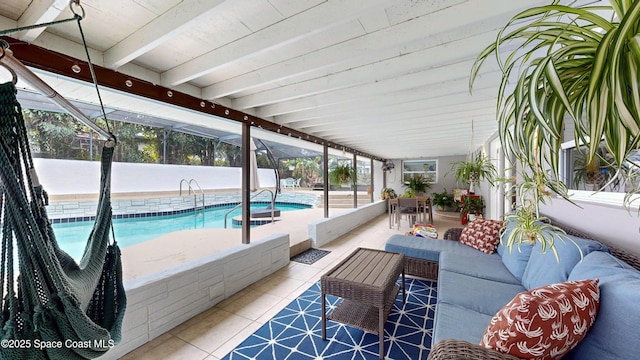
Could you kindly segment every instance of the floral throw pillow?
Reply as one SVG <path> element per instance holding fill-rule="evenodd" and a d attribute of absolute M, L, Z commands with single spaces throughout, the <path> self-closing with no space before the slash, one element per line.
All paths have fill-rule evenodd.
<path fill-rule="evenodd" d="M 491 220 L 487 220 L 478 218 L 467 225 L 462 231 L 459 239 L 460 243 L 473 247 L 485 253 L 490 254 L 494 253 L 496 251 L 500 238 L 500 230 L 503 225 L 503 221 Z"/>
<path fill-rule="evenodd" d="M 493 318 L 485 331 L 480 345 L 524 359 L 537 359 L 541 360 L 558 359 L 575 347 L 584 337 L 595 320 L 599 305 L 599 298 L 600 294 L 598 285 L 599 279 L 591 280 L 572 281 L 544 286 L 520 293 L 508 304 L 503 307 Z"/>

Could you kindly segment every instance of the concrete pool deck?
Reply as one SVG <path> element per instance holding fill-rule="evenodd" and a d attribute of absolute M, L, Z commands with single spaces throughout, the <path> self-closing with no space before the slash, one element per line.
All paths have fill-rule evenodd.
<path fill-rule="evenodd" d="M 137 278 L 221 251 L 241 244 L 242 229 L 196 229 L 176 232 L 164 235 L 153 240 L 130 246 L 122 249 L 123 277 L 125 281 Z M 311 208 L 298 210 L 282 212 L 279 220 L 272 224 L 267 224 L 250 229 L 250 238 L 256 240 L 277 233 L 289 233 L 291 247 L 309 240 L 307 228 L 309 223 L 324 217 L 324 208 Z M 332 216 L 350 210 L 346 208 L 329 208 L 329 215 Z"/>

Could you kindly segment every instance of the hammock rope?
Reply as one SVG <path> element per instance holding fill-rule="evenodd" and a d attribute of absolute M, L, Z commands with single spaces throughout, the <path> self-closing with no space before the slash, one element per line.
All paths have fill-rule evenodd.
<path fill-rule="evenodd" d="M 102 150 L 100 194 L 95 222 L 79 264 L 59 247 L 46 212 L 47 195 L 40 184 L 35 173 L 20 105 L 16 98 L 16 89 L 13 83 L 0 84 L 0 209 L 2 256 L 0 263 L 0 338 L 3 342 L 0 348 L 0 359 L 91 359 L 102 355 L 120 340 L 126 300 L 122 279 L 120 252 L 116 242 L 110 239 L 111 222 L 110 177 L 115 140 L 108 140 Z"/>
<path fill-rule="evenodd" d="M 19 27 L 10 29 L 2 30 L 0 32 L 0 36 L 7 35 L 23 31 L 31 30 L 43 27 L 47 27 L 65 23 L 67 22 L 76 21 L 79 19 L 82 19 L 82 15 L 74 14 L 74 16 L 70 18 L 43 23 L 32 25 Z"/>

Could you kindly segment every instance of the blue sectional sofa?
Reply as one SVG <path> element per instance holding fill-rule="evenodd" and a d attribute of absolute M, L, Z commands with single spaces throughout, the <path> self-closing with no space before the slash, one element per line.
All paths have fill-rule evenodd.
<path fill-rule="evenodd" d="M 438 296 L 432 341 L 432 349 L 428 359 L 513 359 L 517 358 L 478 345 L 492 317 L 519 293 L 540 286 L 572 280 L 600 279 L 600 307 L 595 322 L 585 337 L 564 359 L 632 359 L 640 356 L 640 270 L 640 259 L 634 255 L 597 241 L 568 227 L 563 227 L 575 243 L 568 241 L 556 241 L 556 246 L 560 259 L 559 263 L 551 251 L 542 254 L 540 244 L 523 244 L 511 251 L 501 243 L 496 253 L 490 255 L 458 242 L 461 229 L 449 229 L 444 236 L 446 240 L 429 239 L 395 234 L 386 242 L 386 250 L 404 253 L 407 260 L 406 270 L 407 274 L 438 280 Z"/>

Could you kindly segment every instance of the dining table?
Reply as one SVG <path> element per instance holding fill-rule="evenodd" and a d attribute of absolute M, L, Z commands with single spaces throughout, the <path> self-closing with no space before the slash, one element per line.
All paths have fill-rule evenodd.
<path fill-rule="evenodd" d="M 409 225 L 410 227 L 418 223 L 423 224 L 433 224 L 433 216 L 431 199 L 426 196 L 418 196 L 416 197 L 406 198 L 400 197 L 392 199 L 389 199 L 388 207 L 389 219 L 389 228 L 392 228 L 395 224 L 399 230 L 402 216 L 406 216 L 409 220 Z"/>

